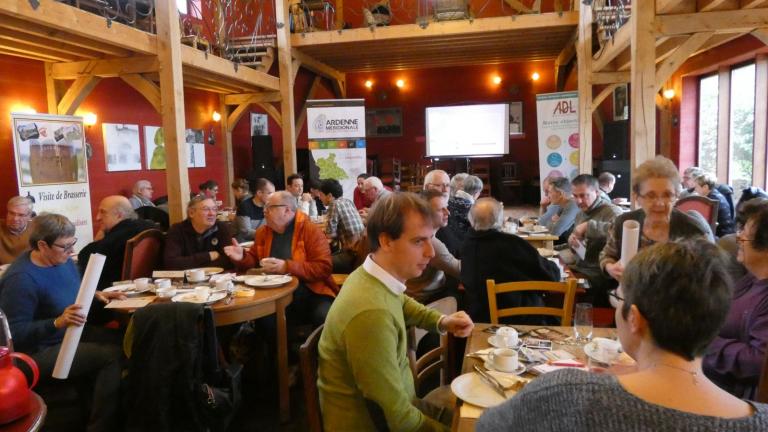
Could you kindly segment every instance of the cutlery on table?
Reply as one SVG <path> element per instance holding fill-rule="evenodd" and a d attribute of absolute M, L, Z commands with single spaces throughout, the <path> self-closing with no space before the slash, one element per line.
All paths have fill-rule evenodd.
<path fill-rule="evenodd" d="M 487 384 L 491 387 L 501 396 L 505 399 L 507 399 L 507 396 L 504 390 L 504 388 L 493 376 L 489 374 L 477 365 L 474 365 L 474 369 L 479 375 L 482 381 Z"/>

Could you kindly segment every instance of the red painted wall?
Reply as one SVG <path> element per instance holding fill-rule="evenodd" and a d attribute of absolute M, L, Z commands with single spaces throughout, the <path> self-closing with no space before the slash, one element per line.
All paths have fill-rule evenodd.
<path fill-rule="evenodd" d="M 161 126 L 160 116 L 141 95 L 118 79 L 105 79 L 100 82 L 79 108 L 81 112 L 94 112 L 98 119 L 98 123 L 85 131 L 93 149 L 93 155 L 88 164 L 92 208 L 95 214 L 100 199 L 113 194 L 129 195 L 134 182 L 140 179 L 147 179 L 153 183 L 156 197 L 166 194 L 165 171 L 151 170 L 106 173 L 101 123 L 120 123 L 137 124 L 142 127 L 141 144 L 142 164 L 146 166 L 143 132 L 143 126 Z M 14 107 L 30 106 L 40 113 L 47 112 L 46 94 L 43 67 L 41 62 L 0 55 L 0 147 L 0 173 L 0 208 L 5 208 L 5 202 L 17 192 L 13 144 L 9 114 Z M 189 168 L 190 189 L 197 192 L 199 183 L 212 178 L 220 184 L 220 198 L 226 200 L 229 193 L 229 185 L 224 184 L 226 168 L 224 162 L 223 143 L 219 127 L 211 121 L 211 113 L 218 108 L 218 95 L 192 89 L 185 89 L 186 128 L 204 128 L 206 143 L 213 125 L 216 142 L 214 146 L 206 145 L 206 168 Z"/>

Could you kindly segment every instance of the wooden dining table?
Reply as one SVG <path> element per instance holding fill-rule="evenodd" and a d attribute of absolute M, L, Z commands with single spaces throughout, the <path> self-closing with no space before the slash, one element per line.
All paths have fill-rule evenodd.
<path fill-rule="evenodd" d="M 467 340 L 462 369 L 462 374 L 473 372 L 474 365 L 482 365 L 481 360 L 473 357 L 468 357 L 465 355 L 491 347 L 487 339 L 492 335 L 484 330 L 492 324 L 480 324 L 476 323 L 472 333 Z M 483 409 L 479 407 L 466 403 L 457 398 L 453 419 L 452 432 L 466 432 L 475 431 L 476 422 Z M 553 350 L 565 350 L 570 353 L 577 359 L 586 364 L 586 356 L 583 350 L 583 346 L 571 343 L 558 343 L 557 340 L 553 340 Z M 571 336 L 573 332 L 573 327 L 554 327 L 513 325 L 519 332 L 526 332 L 534 329 L 545 328 L 561 337 L 552 339 L 564 339 L 563 335 Z M 616 338 L 616 328 L 593 328 L 593 337 Z M 526 373 L 522 376 L 529 378 L 535 378 L 533 374 Z"/>

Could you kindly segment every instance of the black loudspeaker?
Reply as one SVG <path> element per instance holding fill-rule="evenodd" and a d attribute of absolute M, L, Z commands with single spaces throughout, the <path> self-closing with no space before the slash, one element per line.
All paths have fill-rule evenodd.
<path fill-rule="evenodd" d="M 631 175 L 631 166 L 629 160 L 606 160 L 601 162 L 600 167 L 600 172 L 609 172 L 616 176 L 616 182 L 613 191 L 609 194 L 611 198 L 616 198 L 621 197 L 629 199 L 630 197 Z"/>
<path fill-rule="evenodd" d="M 250 185 L 251 191 L 253 191 L 255 183 L 258 178 L 266 178 L 273 182 L 277 188 L 281 181 L 278 174 L 275 169 L 272 145 L 272 137 L 268 135 L 262 136 L 252 136 L 252 168 L 247 177 Z"/>
<path fill-rule="evenodd" d="M 603 136 L 603 160 L 624 160 L 629 159 L 628 132 L 628 121 L 616 121 L 614 122 L 609 122 L 604 125 Z"/>

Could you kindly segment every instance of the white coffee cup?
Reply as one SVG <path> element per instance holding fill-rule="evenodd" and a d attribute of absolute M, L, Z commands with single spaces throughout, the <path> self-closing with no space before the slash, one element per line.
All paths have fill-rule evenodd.
<path fill-rule="evenodd" d="M 203 269 L 190 269 L 185 272 L 188 281 L 194 282 L 197 281 L 201 281 L 205 279 L 205 273 Z"/>
<path fill-rule="evenodd" d="M 518 342 L 518 333 L 516 329 L 509 327 L 500 327 L 496 332 L 496 339 L 499 345 L 502 345 L 506 347 L 513 347 L 517 346 Z"/>
<path fill-rule="evenodd" d="M 194 288 L 195 295 L 197 296 L 206 299 L 208 299 L 210 295 L 210 288 L 207 286 L 198 286 Z"/>
<path fill-rule="evenodd" d="M 156 290 L 171 288 L 172 284 L 170 279 L 156 279 L 155 282 Z"/>
<path fill-rule="evenodd" d="M 234 286 L 230 280 L 228 279 L 220 279 L 215 283 L 215 287 L 217 290 L 224 291 L 229 291 L 233 290 Z"/>
<path fill-rule="evenodd" d="M 145 291 L 149 288 L 149 284 L 151 283 L 151 279 L 149 278 L 138 278 L 140 279 L 135 279 L 133 282 L 136 288 L 136 290 L 140 292 Z"/>
<path fill-rule="evenodd" d="M 491 351 L 488 355 L 488 359 L 491 366 L 495 369 L 504 372 L 513 372 L 517 370 L 519 365 L 518 354 L 515 350 L 508 348 L 498 348 Z"/>

